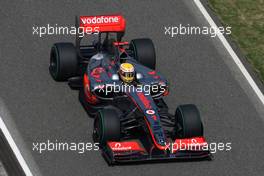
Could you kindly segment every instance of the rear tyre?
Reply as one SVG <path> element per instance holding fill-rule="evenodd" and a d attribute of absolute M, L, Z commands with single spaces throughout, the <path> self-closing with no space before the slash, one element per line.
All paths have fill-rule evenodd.
<path fill-rule="evenodd" d="M 199 111 L 195 105 L 191 104 L 186 104 L 188 105 L 181 105 L 177 107 L 175 114 L 175 125 L 176 137 L 181 138 L 189 138 L 203 136 L 203 125 L 201 120 Z"/>
<path fill-rule="evenodd" d="M 95 118 L 94 124 L 93 135 L 94 142 L 98 142 L 101 146 L 106 144 L 107 141 L 119 141 L 121 137 L 120 118 L 120 111 L 116 108 L 112 106 L 109 106 L 99 111 Z"/>
<path fill-rule="evenodd" d="M 50 56 L 50 62 L 49 69 L 50 73 L 54 80 L 59 81 L 65 81 L 71 77 L 75 76 L 77 75 L 78 67 L 78 61 L 75 47 L 74 46 L 72 43 L 56 43 L 52 46 Z"/>
<path fill-rule="evenodd" d="M 156 66 L 156 57 L 154 45 L 151 39 L 145 38 L 141 39 L 137 39 L 131 40 L 130 44 L 130 48 L 134 53 L 134 55 L 135 59 L 145 66 L 151 69 L 155 70 Z"/>

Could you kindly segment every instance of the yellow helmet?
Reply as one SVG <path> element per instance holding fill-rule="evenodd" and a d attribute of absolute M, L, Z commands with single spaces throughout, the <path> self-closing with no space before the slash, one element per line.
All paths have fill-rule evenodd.
<path fill-rule="evenodd" d="M 131 83 L 134 79 L 135 72 L 134 67 L 132 64 L 128 63 L 122 63 L 120 66 L 119 74 L 122 80 L 126 83 Z"/>

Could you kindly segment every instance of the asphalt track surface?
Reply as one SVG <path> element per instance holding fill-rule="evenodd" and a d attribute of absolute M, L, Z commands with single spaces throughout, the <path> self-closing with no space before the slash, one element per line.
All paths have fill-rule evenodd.
<path fill-rule="evenodd" d="M 7 174 L 3 165 L 1 161 L 0 163 L 0 176 L 6 176 Z"/>
<path fill-rule="evenodd" d="M 1 107 L 1 115 L 34 175 L 107 175 L 111 176 L 122 175 L 198 175 L 252 175 L 264 175 L 263 122 L 263 107 L 218 39 L 200 35 L 180 36 L 173 38 L 164 35 L 164 26 L 170 25 L 187 24 L 202 26 L 208 24 L 192 0 L 162 1 L 74 1 L 61 2 L 57 1 L 28 1 L 23 2 L 5 1 L 0 1 L 1 31 L 0 39 L 1 51 L 0 77 L 1 83 L 0 89 Z M 68 142 L 92 142 L 91 136 L 93 120 L 88 117 L 78 100 L 78 92 L 70 89 L 66 83 L 59 83 L 52 81 L 48 71 L 50 46 L 55 42 L 68 41 L 74 41 L 74 36 L 46 36 L 40 38 L 32 34 L 32 26 L 49 24 L 74 25 L 74 15 L 83 15 L 106 14 L 120 12 L 125 16 L 127 22 L 126 39 L 145 37 L 152 38 L 156 46 L 158 71 L 165 75 L 170 82 L 170 95 L 166 99 L 172 113 L 178 104 L 195 103 L 200 109 L 205 128 L 205 135 L 209 142 L 232 142 L 232 150 L 227 152 L 221 151 L 215 152 L 213 161 L 164 163 L 121 166 L 109 167 L 98 151 L 89 151 L 82 154 L 75 152 L 48 152 L 40 154 L 32 150 L 32 143 L 37 142 L 56 139 Z"/>

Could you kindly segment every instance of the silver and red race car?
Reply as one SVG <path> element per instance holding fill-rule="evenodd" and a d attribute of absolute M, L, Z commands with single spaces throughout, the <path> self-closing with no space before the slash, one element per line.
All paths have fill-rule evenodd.
<path fill-rule="evenodd" d="M 175 114 L 170 114 L 163 97 L 168 95 L 169 91 L 167 80 L 155 70 L 156 62 L 155 48 L 150 38 L 134 39 L 129 42 L 121 41 L 125 31 L 125 19 L 120 15 L 105 15 L 101 16 L 84 16 L 76 17 L 76 28 L 83 32 L 90 33 L 84 36 L 99 36 L 88 44 L 83 44 L 82 40 L 84 37 L 77 34 L 75 45 L 71 43 L 55 43 L 52 47 L 50 57 L 50 73 L 54 80 L 59 81 L 67 81 L 71 88 L 79 90 L 79 99 L 89 116 L 94 118 L 94 122 L 93 137 L 94 141 L 99 143 L 103 155 L 109 164 L 123 163 L 141 161 L 165 161 L 181 159 L 210 159 L 211 157 L 207 142 L 203 136 L 203 126 L 198 109 L 195 105 L 191 104 L 181 105 L 176 108 Z"/>

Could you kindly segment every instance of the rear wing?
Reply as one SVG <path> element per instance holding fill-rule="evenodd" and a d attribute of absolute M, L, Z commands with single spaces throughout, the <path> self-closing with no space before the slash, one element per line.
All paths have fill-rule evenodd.
<path fill-rule="evenodd" d="M 124 18 L 120 15 L 103 15 L 99 16 L 80 16 L 79 19 L 79 27 L 81 27 L 84 29 L 82 30 L 88 31 L 93 33 L 110 32 L 124 32 L 126 23 Z"/>
<path fill-rule="evenodd" d="M 122 15 L 100 15 L 96 16 L 76 16 L 75 21 L 75 25 L 76 29 L 80 30 L 85 34 L 81 36 L 76 32 L 76 45 L 77 53 L 79 57 L 87 61 L 87 57 L 82 54 L 81 49 L 84 48 L 91 48 L 91 46 L 89 46 L 81 45 L 81 41 L 84 36 L 88 34 L 98 34 L 99 39 L 101 42 L 101 33 L 107 33 L 107 37 L 109 32 L 110 33 L 116 33 L 116 40 L 117 42 L 121 42 L 123 36 L 124 36 L 126 25 L 126 21 Z"/>

